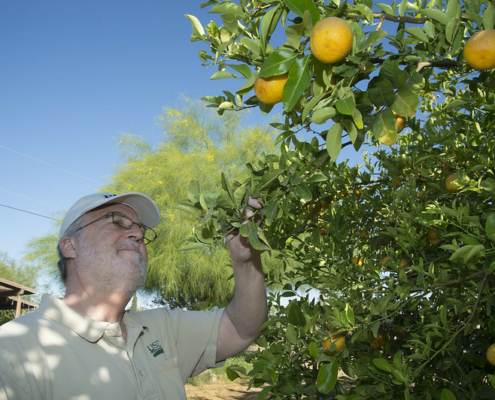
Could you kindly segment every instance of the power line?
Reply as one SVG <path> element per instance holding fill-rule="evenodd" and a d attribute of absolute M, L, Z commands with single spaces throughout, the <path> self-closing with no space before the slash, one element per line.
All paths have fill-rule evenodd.
<path fill-rule="evenodd" d="M 8 193 L 19 197 L 27 199 L 31 201 L 38 202 L 36 203 L 42 204 L 48 206 L 52 206 L 52 204 L 49 204 L 38 200 L 33 198 L 16 193 L 11 191 L 0 188 L 0 191 Z"/>
<path fill-rule="evenodd" d="M 0 202 L 0 206 L 6 207 L 7 208 L 16 210 L 22 212 L 45 218 L 50 219 L 56 221 L 61 221 L 58 219 L 54 218 L 39 214 L 25 210 L 2 204 Z"/>
<path fill-rule="evenodd" d="M 30 156 L 25 154 L 9 148 L 2 145 L 0 145 L 0 148 L 2 148 L 14 153 L 33 160 L 43 164 L 59 170 L 70 174 L 89 181 L 95 183 L 99 184 L 101 183 L 94 180 L 65 169 L 36 158 Z"/>

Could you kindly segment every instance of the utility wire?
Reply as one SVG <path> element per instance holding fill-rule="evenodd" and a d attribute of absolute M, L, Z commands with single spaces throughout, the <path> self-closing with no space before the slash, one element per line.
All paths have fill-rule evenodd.
<path fill-rule="evenodd" d="M 2 145 L 0 145 L 0 148 L 2 148 L 9 151 L 22 156 L 33 160 L 43 164 L 59 170 L 70 174 L 89 181 L 95 183 L 99 184 L 101 183 L 94 180 L 81 175 L 75 173 L 65 169 L 36 158 L 30 156 L 25 154 L 9 148 Z"/>
<path fill-rule="evenodd" d="M 42 204 L 48 206 L 52 206 L 52 204 L 46 203 L 33 198 L 16 193 L 11 191 L 0 188 L 0 191 L 8 193 L 19 197 L 27 199 L 31 201 L 38 202 L 36 203 Z"/>
<path fill-rule="evenodd" d="M 34 215 L 45 218 L 50 219 L 56 221 L 61 221 L 58 219 L 54 218 L 39 214 L 25 210 L 2 204 L 0 202 L 0 206 L 6 207 L 7 208 L 16 210 L 22 212 Z"/>

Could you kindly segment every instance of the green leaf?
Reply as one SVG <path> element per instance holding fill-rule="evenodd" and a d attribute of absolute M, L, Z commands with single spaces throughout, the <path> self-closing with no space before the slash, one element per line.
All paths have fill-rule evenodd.
<path fill-rule="evenodd" d="M 263 16 L 261 24 L 261 42 L 263 53 L 266 49 L 271 35 L 275 30 L 278 24 L 278 22 L 282 14 L 282 8 L 276 6 L 270 10 Z"/>
<path fill-rule="evenodd" d="M 387 32 L 382 30 L 378 30 L 380 31 L 371 31 L 368 36 L 367 39 L 363 42 L 358 50 L 358 52 L 366 49 L 371 47 L 378 42 L 384 38 L 387 34 Z"/>
<path fill-rule="evenodd" d="M 386 359 L 382 358 L 375 358 L 377 359 L 373 359 L 373 363 L 378 369 L 391 373 L 393 372 L 393 368 Z"/>
<path fill-rule="evenodd" d="M 240 378 L 240 376 L 236 371 L 229 367 L 226 368 L 226 373 L 228 378 L 230 381 L 234 381 L 235 379 Z"/>
<path fill-rule="evenodd" d="M 486 8 L 482 16 L 483 26 L 484 29 L 487 30 L 493 29 L 495 16 L 495 6 L 492 4 Z"/>
<path fill-rule="evenodd" d="M 204 249 L 205 248 L 205 244 L 201 243 L 189 243 L 184 245 L 179 248 L 180 251 L 186 251 L 193 250 Z"/>
<path fill-rule="evenodd" d="M 316 6 L 312 0 L 284 0 L 285 5 L 295 14 L 300 17 L 304 17 L 304 12 L 308 9 L 311 15 L 313 26 L 320 19 L 320 15 Z"/>
<path fill-rule="evenodd" d="M 312 198 L 312 194 L 310 190 L 307 185 L 306 185 L 302 183 L 296 187 L 296 192 L 299 197 L 300 198 L 306 202 L 311 200 Z"/>
<path fill-rule="evenodd" d="M 184 16 L 189 19 L 192 25 L 193 35 L 199 38 L 205 36 L 205 32 L 202 25 L 198 19 L 195 16 L 187 14 Z"/>
<path fill-rule="evenodd" d="M 391 82 L 389 80 L 382 77 L 374 77 L 368 85 L 368 94 L 369 98 L 374 105 L 378 107 L 386 106 L 390 106 L 393 102 L 395 98 L 395 92 Z"/>
<path fill-rule="evenodd" d="M 297 344 L 298 340 L 296 332 L 293 324 L 289 323 L 286 329 L 286 337 L 289 343 L 293 344 Z"/>
<path fill-rule="evenodd" d="M 286 112 L 291 111 L 301 96 L 311 83 L 310 72 L 308 66 L 309 54 L 302 59 L 296 61 L 289 72 L 288 79 L 283 89 L 282 98 L 283 105 Z"/>
<path fill-rule="evenodd" d="M 442 11 L 437 9 L 423 9 L 425 10 L 421 10 L 421 15 L 422 14 L 430 18 L 439 22 L 444 25 L 447 25 L 450 21 L 446 14 Z"/>
<path fill-rule="evenodd" d="M 210 80 L 224 79 L 231 78 L 237 78 L 233 74 L 228 71 L 224 70 L 225 71 L 219 71 L 213 74 L 210 78 Z"/>
<path fill-rule="evenodd" d="M 490 213 L 486 221 L 485 228 L 486 235 L 491 241 L 495 241 L 495 213 Z"/>
<path fill-rule="evenodd" d="M 390 5 L 383 3 L 377 3 L 376 6 L 380 8 L 386 13 L 391 15 L 395 15 L 395 11 L 394 10 Z"/>
<path fill-rule="evenodd" d="M 425 33 L 424 29 L 416 27 L 411 27 L 404 30 L 412 36 L 424 43 L 429 43 L 429 39 L 427 35 Z"/>
<path fill-rule="evenodd" d="M 306 320 L 302 311 L 299 304 L 298 305 L 297 301 L 294 300 L 289 303 L 288 308 L 288 315 L 287 315 L 289 322 L 296 326 L 299 326 L 304 327 L 306 324 Z"/>
<path fill-rule="evenodd" d="M 326 394 L 333 390 L 337 382 L 338 376 L 338 364 L 334 361 L 329 362 L 331 363 L 326 364 L 322 364 L 318 372 L 317 381 L 317 388 L 320 393 Z"/>
<path fill-rule="evenodd" d="M 335 108 L 331 107 L 323 107 L 325 108 L 320 108 L 314 111 L 311 118 L 312 122 L 316 124 L 323 124 L 329 120 L 337 115 L 337 111 Z"/>
<path fill-rule="evenodd" d="M 273 76 L 280 75 L 286 73 L 293 65 L 297 58 L 297 54 L 289 51 L 283 50 L 279 50 L 272 53 L 267 57 L 263 63 L 259 73 L 259 76 L 266 78 Z"/>
<path fill-rule="evenodd" d="M 247 223 L 248 229 L 248 236 L 249 242 L 254 249 L 261 251 L 270 250 L 270 248 L 265 244 L 261 242 L 258 236 L 258 230 L 257 226 L 252 219 Z"/>
<path fill-rule="evenodd" d="M 194 226 L 193 232 L 196 237 L 201 243 L 208 244 L 212 244 L 213 242 L 213 236 L 209 228 L 204 225 L 199 225 L 195 227 Z"/>
<path fill-rule="evenodd" d="M 188 213 L 196 217 L 198 217 L 199 216 L 198 211 L 194 208 L 189 206 L 183 205 L 177 205 L 173 208 L 187 213 Z"/>
<path fill-rule="evenodd" d="M 316 343 L 315 342 L 311 342 L 309 346 L 309 355 L 315 360 L 318 355 L 318 347 Z"/>
<path fill-rule="evenodd" d="M 456 400 L 456 396 L 448 389 L 444 388 L 441 393 L 441 400 Z"/>
<path fill-rule="evenodd" d="M 394 144 L 396 140 L 397 136 L 397 130 L 396 121 L 393 113 L 391 109 L 388 108 L 374 117 L 371 126 L 371 132 L 379 141 L 384 143 L 388 145 Z"/>
<path fill-rule="evenodd" d="M 453 253 L 451 257 L 449 259 L 450 261 L 454 261 L 463 256 L 474 248 L 477 245 L 466 245 L 462 247 L 461 247 Z"/>
<path fill-rule="evenodd" d="M 492 387 L 495 388 L 495 375 L 489 374 L 487 376 L 489 379 Z"/>
<path fill-rule="evenodd" d="M 339 113 L 346 115 L 352 115 L 353 111 L 355 108 L 355 103 L 354 96 L 350 96 L 342 100 L 338 100 L 335 105 Z"/>
<path fill-rule="evenodd" d="M 286 171 L 284 170 L 272 170 L 265 174 L 262 178 L 260 182 L 261 188 L 260 186 L 260 191 L 270 188 L 272 184 L 276 181 L 279 176 L 280 175 Z"/>
<path fill-rule="evenodd" d="M 355 323 L 354 313 L 353 310 L 349 304 L 346 304 L 345 309 L 345 315 L 347 320 L 351 326 L 352 327 Z"/>
<path fill-rule="evenodd" d="M 464 262 L 468 263 L 467 262 L 472 258 L 485 250 L 485 247 L 482 245 L 475 245 L 464 257 Z"/>
<path fill-rule="evenodd" d="M 341 138 L 343 130 L 343 126 L 340 124 L 334 124 L 328 131 L 326 137 L 326 141 L 327 151 L 329 155 L 331 160 L 335 162 L 341 150 L 341 143 L 342 139 Z"/>
<path fill-rule="evenodd" d="M 277 215 L 278 207 L 278 203 L 274 201 L 264 207 L 263 211 L 266 218 L 266 223 L 269 227 L 272 224 L 275 219 Z"/>
<path fill-rule="evenodd" d="M 200 187 L 199 182 L 198 180 L 194 180 L 190 182 L 189 186 L 188 197 L 192 204 L 196 204 L 198 201 L 200 193 Z"/>
<path fill-rule="evenodd" d="M 328 181 L 329 178 L 325 175 L 320 173 L 315 173 L 309 179 L 308 178 L 306 182 L 310 183 L 323 182 Z"/>
<path fill-rule="evenodd" d="M 247 65 L 243 64 L 227 64 L 225 65 L 233 69 L 242 74 L 245 78 L 249 78 L 252 74 L 251 68 Z"/>
<path fill-rule="evenodd" d="M 407 117 L 414 116 L 418 107 L 419 103 L 419 99 L 418 95 L 414 90 L 409 87 L 403 87 L 398 90 L 393 103 L 391 107 L 396 113 L 402 116 Z"/>
<path fill-rule="evenodd" d="M 241 19 L 245 17 L 245 14 L 241 6 L 235 3 L 231 2 L 223 2 L 216 5 L 210 9 L 209 13 L 215 13 L 219 14 L 232 15 L 236 17 L 237 19 Z"/>

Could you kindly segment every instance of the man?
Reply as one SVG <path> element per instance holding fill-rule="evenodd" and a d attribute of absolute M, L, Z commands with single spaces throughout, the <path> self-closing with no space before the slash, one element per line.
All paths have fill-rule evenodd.
<path fill-rule="evenodd" d="M 147 265 L 147 247 L 156 237 L 153 228 L 160 222 L 160 213 L 154 202 L 147 196 L 137 193 L 121 194 L 98 193 L 81 198 L 68 212 L 61 226 L 59 242 L 59 267 L 66 286 L 65 298 L 59 299 L 45 294 L 38 309 L 0 327 L 0 399 L 186 399 L 184 384 L 188 378 L 208 368 L 220 366 L 225 359 L 239 353 L 255 340 L 267 316 L 266 294 L 260 254 L 249 245 L 247 240 L 234 232 L 228 233 L 226 238 L 232 258 L 235 282 L 235 293 L 231 302 L 225 309 L 216 309 L 206 312 L 159 309 L 137 312 L 124 310 L 136 291 L 144 282 Z M 249 205 L 254 208 L 262 207 L 258 201 L 250 198 Z"/>

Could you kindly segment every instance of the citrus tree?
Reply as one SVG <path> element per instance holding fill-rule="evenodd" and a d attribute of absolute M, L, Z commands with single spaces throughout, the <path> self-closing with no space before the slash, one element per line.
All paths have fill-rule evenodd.
<path fill-rule="evenodd" d="M 493 398 L 495 394 L 494 358 L 495 326 L 493 298 L 495 293 L 495 234 L 494 127 L 495 45 L 493 29 L 495 8 L 491 1 L 405 1 L 386 4 L 365 0 L 352 2 L 311 0 L 235 1 L 212 0 L 202 5 L 221 18 L 204 26 L 194 15 L 187 15 L 193 26 L 192 40 L 206 43 L 199 55 L 203 63 L 217 68 L 211 79 L 230 78 L 239 80 L 237 91 L 203 98 L 221 114 L 257 106 L 264 115 L 281 108 L 283 119 L 271 125 L 279 130 L 280 154 L 265 153 L 257 162 L 247 164 L 248 178 L 239 181 L 222 176 L 222 190 L 207 192 L 194 183 L 180 208 L 203 215 L 189 240 L 191 245 L 218 243 L 226 226 L 239 229 L 258 250 L 277 251 L 283 267 L 267 273 L 267 282 L 284 288 L 270 293 L 271 315 L 258 342 L 259 349 L 249 373 L 251 386 L 266 385 L 259 398 L 324 398 L 330 393 L 338 399 L 458 399 Z M 246 224 L 241 220 L 248 195 L 263 198 L 264 208 Z M 338 158 L 347 145 L 363 153 L 360 166 Z M 306 295 L 294 297 L 302 286 L 311 288 Z M 234 368 L 229 371 L 232 379 L 244 372 Z"/>

